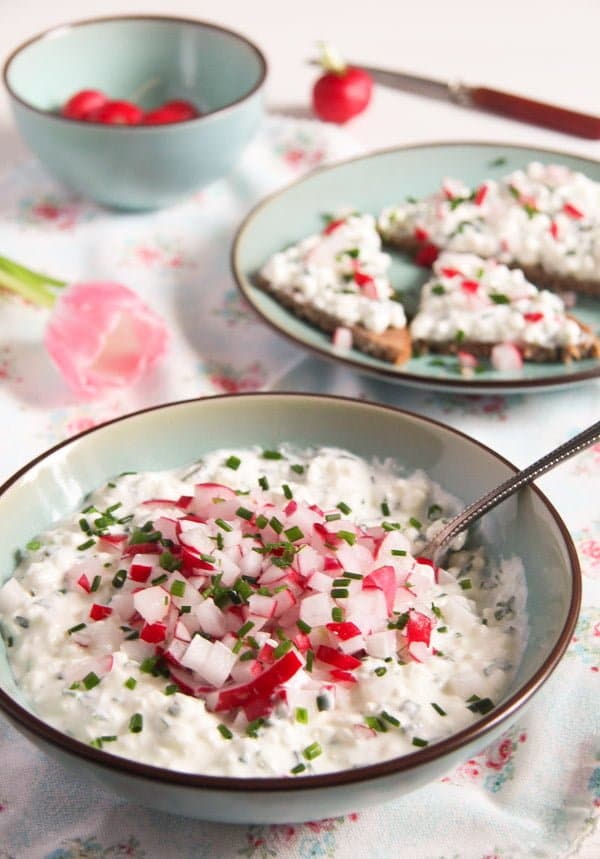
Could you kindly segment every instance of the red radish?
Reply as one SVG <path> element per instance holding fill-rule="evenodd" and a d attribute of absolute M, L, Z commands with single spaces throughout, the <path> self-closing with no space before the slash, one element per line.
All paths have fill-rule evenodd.
<path fill-rule="evenodd" d="M 479 206 L 483 203 L 488 192 L 488 187 L 485 183 L 476 190 L 474 197 L 474 201 L 475 205 Z"/>
<path fill-rule="evenodd" d="M 78 92 L 71 96 L 61 109 L 62 116 L 72 119 L 79 120 L 89 120 L 92 114 L 100 109 L 108 100 L 105 94 L 99 90 L 87 89 Z"/>
<path fill-rule="evenodd" d="M 559 240 L 559 229 L 558 225 L 556 221 L 552 221 L 549 228 L 550 233 L 555 240 Z"/>
<path fill-rule="evenodd" d="M 390 565 L 384 565 L 371 573 L 363 579 L 363 589 L 370 589 L 376 588 L 383 591 L 385 598 L 388 615 L 392 614 L 396 590 L 396 578 L 394 568 Z"/>
<path fill-rule="evenodd" d="M 332 345 L 336 348 L 343 351 L 347 351 L 351 349 L 353 344 L 353 338 L 352 331 L 348 328 L 344 326 L 339 326 L 335 328 L 332 337 Z"/>
<path fill-rule="evenodd" d="M 439 255 L 439 248 L 435 245 L 431 243 L 426 243 L 416 253 L 414 258 L 417 265 L 424 267 L 430 267 L 435 262 Z"/>
<path fill-rule="evenodd" d="M 129 573 L 129 578 L 134 581 L 143 583 L 147 581 L 153 569 L 153 561 L 147 561 L 145 555 L 140 554 L 133 557 Z"/>
<path fill-rule="evenodd" d="M 77 584 L 87 593 L 91 593 L 91 585 L 87 576 L 84 572 L 77 580 Z"/>
<path fill-rule="evenodd" d="M 541 312 L 529 312 L 523 314 L 525 320 L 529 322 L 536 322 L 540 321 L 544 318 L 544 314 Z"/>
<path fill-rule="evenodd" d="M 506 342 L 494 345 L 491 351 L 491 363 L 494 368 L 501 371 L 521 370 L 523 366 L 523 359 L 520 351 L 514 344 Z"/>
<path fill-rule="evenodd" d="M 339 219 L 334 219 L 329 221 L 322 231 L 322 235 L 329 235 L 334 232 L 347 221 L 344 217 Z"/>
<path fill-rule="evenodd" d="M 352 622 L 331 622 L 326 624 L 326 628 L 341 640 L 344 641 L 361 635 L 361 630 Z"/>
<path fill-rule="evenodd" d="M 101 605 L 94 603 L 91 607 L 89 614 L 90 618 L 96 621 L 102 620 L 108 617 L 112 614 L 112 608 L 108 606 Z"/>
<path fill-rule="evenodd" d="M 454 268 L 449 267 L 445 267 L 441 269 L 441 274 L 446 277 L 450 278 L 458 276 L 463 276 L 461 272 Z"/>
<path fill-rule="evenodd" d="M 413 234 L 416 241 L 420 243 L 426 243 L 429 239 L 429 234 L 423 227 L 417 226 L 414 230 Z"/>
<path fill-rule="evenodd" d="M 429 660 L 433 656 L 433 652 L 429 646 L 423 641 L 409 642 L 408 650 L 411 656 L 415 661 L 423 663 Z"/>
<path fill-rule="evenodd" d="M 257 677 L 248 683 L 224 688 L 220 690 L 214 702 L 215 711 L 223 711 L 246 705 L 255 698 L 264 699 L 270 698 L 277 687 L 291 678 L 303 666 L 298 654 L 291 650 Z"/>
<path fill-rule="evenodd" d="M 456 353 L 461 370 L 471 373 L 478 365 L 478 360 L 476 356 L 465 350 L 460 350 Z"/>
<path fill-rule="evenodd" d="M 359 68 L 347 66 L 331 48 L 323 45 L 321 64 L 324 72 L 314 84 L 312 94 L 313 110 L 319 118 L 325 121 L 342 124 L 364 111 L 371 99 L 373 84 L 371 76 L 365 71 Z"/>
<path fill-rule="evenodd" d="M 572 218 L 577 220 L 584 218 L 584 213 L 579 209 L 573 205 L 569 203 L 565 203 L 563 206 L 563 212 Z"/>
<path fill-rule="evenodd" d="M 427 616 L 417 611 L 410 611 L 405 630 L 409 643 L 418 642 L 423 642 L 429 646 L 431 633 L 433 626 L 432 620 Z"/>
<path fill-rule="evenodd" d="M 148 111 L 143 117 L 142 124 L 164 124 L 185 121 L 197 118 L 201 115 L 194 105 L 184 100 L 174 100 L 165 103 L 152 111 Z"/>
<path fill-rule="evenodd" d="M 315 656 L 321 661 L 343 670 L 353 670 L 361 665 L 361 660 L 349 654 L 344 654 L 337 650 L 326 645 L 320 645 Z"/>
<path fill-rule="evenodd" d="M 139 124 L 142 120 L 143 116 L 143 111 L 136 105 L 128 101 L 122 100 L 115 100 L 113 101 L 107 101 L 89 115 L 86 119 L 106 124 L 131 125 Z"/>
<path fill-rule="evenodd" d="M 341 669 L 333 668 L 329 673 L 331 678 L 336 681 L 341 682 L 346 682 L 354 684 L 358 682 L 356 677 L 349 672 Z"/>
<path fill-rule="evenodd" d="M 383 630 L 367 636 L 365 640 L 365 649 L 369 655 L 378 658 L 384 659 L 395 656 L 397 651 L 396 630 Z"/>
<path fill-rule="evenodd" d="M 167 628 L 164 623 L 156 622 L 158 623 L 145 624 L 140 633 L 140 639 L 149 643 L 159 643 L 165 640 L 167 633 Z"/>
<path fill-rule="evenodd" d="M 477 292 L 479 288 L 479 282 L 475 280 L 465 279 L 461 281 L 461 288 L 464 292 L 473 294 Z"/>
<path fill-rule="evenodd" d="M 221 518 L 227 521 L 234 516 L 236 511 L 240 506 L 240 499 L 231 488 L 220 484 L 212 483 L 205 483 L 194 486 L 194 498 L 190 506 L 193 513 L 205 518 Z"/>
<path fill-rule="evenodd" d="M 170 597 L 166 590 L 160 586 L 158 585 L 140 589 L 134 594 L 133 599 L 135 609 L 147 623 L 152 624 L 163 619 L 168 612 L 170 604 Z"/>

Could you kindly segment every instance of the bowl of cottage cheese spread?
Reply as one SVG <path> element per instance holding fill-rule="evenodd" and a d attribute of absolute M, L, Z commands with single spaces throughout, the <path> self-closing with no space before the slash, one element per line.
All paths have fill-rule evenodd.
<path fill-rule="evenodd" d="M 420 549 L 459 507 L 507 475 L 511 467 L 487 448 L 430 420 L 381 406 L 333 398 L 288 394 L 257 394 L 176 403 L 128 416 L 63 443 L 24 468 L 0 492 L 3 537 L 0 573 L 0 707 L 16 726 L 69 764 L 94 772 L 131 799 L 192 816 L 240 822 L 303 820 L 335 814 L 406 792 L 440 775 L 501 732 L 549 674 L 569 641 L 577 613 L 579 573 L 573 546 L 557 514 L 535 488 L 490 513 L 476 531 L 457 540 L 439 568 L 420 555 Z"/>

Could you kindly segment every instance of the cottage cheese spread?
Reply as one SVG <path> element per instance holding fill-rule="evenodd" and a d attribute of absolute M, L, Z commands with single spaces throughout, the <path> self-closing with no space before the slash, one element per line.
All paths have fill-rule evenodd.
<path fill-rule="evenodd" d="M 381 251 L 381 242 L 373 216 L 352 214 L 331 220 L 321 233 L 312 235 L 270 258 L 260 273 L 274 291 L 289 294 L 297 301 L 308 304 L 338 319 L 346 326 L 360 324 L 372 332 L 381 333 L 390 327 L 405 328 L 406 321 L 402 305 L 393 299 L 394 295 L 388 276 L 391 261 L 389 255 Z"/>
<path fill-rule="evenodd" d="M 386 208 L 380 215 L 379 228 L 385 239 L 393 241 L 413 241 L 432 244 L 439 248 L 475 254 L 525 266 L 540 265 L 549 272 L 582 280 L 597 280 L 600 263 L 600 184 L 562 165 L 532 162 L 523 170 L 518 170 L 498 181 L 490 179 L 473 189 L 457 179 L 446 179 L 436 193 L 420 200 L 408 200 L 405 204 Z"/>
<path fill-rule="evenodd" d="M 433 342 L 455 341 L 457 337 L 471 342 L 486 343 L 509 342 L 537 346 L 550 349 L 581 344 L 590 337 L 575 320 L 567 318 L 563 302 L 559 296 L 546 290 L 539 290 L 525 279 L 523 272 L 474 255 L 443 253 L 433 266 L 434 276 L 422 288 L 419 311 L 411 323 L 410 329 L 413 340 Z"/>
<path fill-rule="evenodd" d="M 350 768 L 415 751 L 467 726 L 502 700 L 525 642 L 525 587 L 520 561 L 511 558 L 498 569 L 487 562 L 482 549 L 454 548 L 445 571 L 418 560 L 418 550 L 456 503 L 421 472 L 401 477 L 392 462 L 368 463 L 347 452 L 328 448 L 300 452 L 284 446 L 277 451 L 231 450 L 215 451 L 188 470 L 120 475 L 90 496 L 75 514 L 30 542 L 15 575 L 0 588 L 0 623 L 14 676 L 38 715 L 70 735 L 124 757 L 182 771 L 243 777 L 313 773 Z"/>

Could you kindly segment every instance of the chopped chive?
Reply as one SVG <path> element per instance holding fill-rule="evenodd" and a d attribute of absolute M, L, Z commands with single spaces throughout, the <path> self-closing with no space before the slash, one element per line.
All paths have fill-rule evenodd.
<path fill-rule="evenodd" d="M 305 667 L 308 672 L 312 672 L 314 660 L 314 651 L 309 649 L 306 653 L 305 658 Z"/>
<path fill-rule="evenodd" d="M 92 531 L 91 527 L 85 518 L 81 518 L 79 521 L 79 526 L 82 531 L 89 535 Z M 27 547 L 29 548 L 29 543 Z M 31 541 L 34 542 L 38 542 L 36 541 Z"/>
<path fill-rule="evenodd" d="M 124 686 L 129 689 L 132 690 L 136 687 L 137 683 L 137 681 L 134 677 L 130 677 L 124 682 Z"/>
<path fill-rule="evenodd" d="M 131 716 L 129 723 L 129 731 L 133 733 L 140 733 L 143 728 L 143 717 L 141 713 L 136 713 Z"/>
<path fill-rule="evenodd" d="M 337 599 L 343 599 L 349 597 L 349 592 L 347 588 L 334 588 L 331 592 L 332 598 Z"/>
<path fill-rule="evenodd" d="M 356 541 L 356 534 L 345 530 L 337 530 L 337 536 L 345 541 L 349 545 L 354 545 Z"/>
<path fill-rule="evenodd" d="M 339 510 L 346 515 L 347 515 L 351 513 L 351 509 L 344 501 L 340 502 L 336 505 Z"/>
<path fill-rule="evenodd" d="M 96 507 L 93 505 L 89 505 L 81 511 L 84 514 L 88 514 L 94 512 L 98 512 Z"/>
<path fill-rule="evenodd" d="M 387 672 L 387 668 L 383 666 L 381 666 L 376 668 L 374 673 L 378 676 L 382 676 L 386 674 Z"/>
<path fill-rule="evenodd" d="M 343 612 L 341 607 L 333 607 L 331 613 L 333 622 L 343 622 Z"/>
<path fill-rule="evenodd" d="M 418 530 L 420 530 L 422 526 L 422 524 L 419 520 L 414 517 L 410 517 L 409 522 L 410 525 Z"/>
<path fill-rule="evenodd" d="M 380 732 L 385 732 L 388 730 L 387 726 L 383 720 L 378 717 L 374 716 L 365 716 L 364 719 L 365 724 L 373 730 Z"/>
<path fill-rule="evenodd" d="M 385 521 L 381 523 L 381 527 L 387 532 L 400 529 L 400 523 Z"/>
<path fill-rule="evenodd" d="M 224 724 L 222 723 L 217 726 L 218 731 L 219 731 L 223 738 L 229 740 L 233 738 L 233 732 Z"/>
<path fill-rule="evenodd" d="M 235 455 L 230 455 L 225 463 L 226 467 L 227 467 L 233 470 L 237 470 L 241 464 L 241 460 Z"/>
<path fill-rule="evenodd" d="M 431 705 L 436 712 L 441 716 L 445 716 L 447 715 L 446 711 L 442 710 L 444 709 L 436 703 L 431 701 Z"/>
<path fill-rule="evenodd" d="M 380 715 L 382 719 L 388 722 L 396 727 L 400 727 L 400 722 L 397 718 L 390 714 L 386 711 L 382 711 Z"/>
<path fill-rule="evenodd" d="M 266 476 L 262 476 L 258 479 L 258 483 L 261 488 L 265 491 L 266 491 L 270 488 L 268 480 Z"/>
<path fill-rule="evenodd" d="M 122 588 L 125 583 L 125 579 L 127 578 L 127 570 L 117 570 L 113 577 L 112 584 L 113 588 Z"/>
<path fill-rule="evenodd" d="M 396 549 L 392 549 L 390 553 L 394 556 L 404 556 L 408 555 L 406 550 Z"/>
<path fill-rule="evenodd" d="M 469 590 L 472 589 L 472 583 L 470 579 L 464 579 L 459 582 L 461 589 L 465 590 Z"/>
<path fill-rule="evenodd" d="M 70 635 L 83 629 L 86 627 L 86 624 L 82 622 L 72 627 L 67 630 L 67 634 L 69 634 Z"/>
<path fill-rule="evenodd" d="M 86 690 L 90 690 L 96 686 L 100 683 L 100 679 L 94 672 L 90 672 L 81 680 Z"/>
<path fill-rule="evenodd" d="M 302 763 L 299 763 L 293 767 L 290 771 L 293 774 L 299 774 L 305 771 L 306 769 L 306 765 Z"/>
<path fill-rule="evenodd" d="M 178 691 L 178 687 L 177 684 L 170 684 L 165 687 L 164 693 L 166 696 L 170 696 L 174 694 Z"/>
<path fill-rule="evenodd" d="M 180 614 L 184 614 L 192 612 L 191 611 L 191 606 L 189 605 L 182 605 L 179 610 Z"/>
<path fill-rule="evenodd" d="M 292 642 L 289 640 L 284 640 L 274 649 L 273 654 L 274 659 L 278 659 L 284 655 L 290 650 L 292 646 Z"/>
<path fill-rule="evenodd" d="M 242 638 L 246 636 L 246 635 L 255 625 L 253 621 L 248 621 L 243 624 L 240 628 L 237 633 L 238 638 Z"/>
<path fill-rule="evenodd" d="M 388 504 L 387 501 L 385 501 L 381 503 L 381 511 L 384 516 L 390 516 L 390 509 Z"/>
<path fill-rule="evenodd" d="M 349 579 L 357 580 L 361 580 L 364 578 L 363 574 L 352 572 L 351 572 L 344 570 L 343 573 L 344 578 Z"/>
<path fill-rule="evenodd" d="M 301 529 L 297 525 L 285 530 L 285 535 L 288 539 L 292 543 L 302 539 L 304 535 Z"/>
<path fill-rule="evenodd" d="M 337 521 L 341 519 L 343 514 L 339 513 L 330 513 L 332 514 L 327 514 L 325 517 L 325 521 L 329 522 L 333 521 Z"/>
<path fill-rule="evenodd" d="M 295 623 L 300 631 L 306 634 L 310 633 L 312 631 L 312 627 L 304 621 L 300 619 Z"/>
<path fill-rule="evenodd" d="M 441 609 L 432 602 L 431 605 L 431 609 L 433 614 L 438 618 L 442 618 L 442 613 Z"/>
<path fill-rule="evenodd" d="M 295 713 L 295 717 L 296 721 L 302 724 L 308 724 L 309 719 L 308 714 L 308 709 L 301 707 L 296 707 Z"/>
<path fill-rule="evenodd" d="M 248 723 L 246 730 L 246 734 L 253 738 L 257 738 L 259 728 L 263 726 L 266 721 L 262 718 L 258 718 Z"/>
<path fill-rule="evenodd" d="M 182 565 L 182 561 L 167 550 L 163 552 L 159 555 L 159 565 L 168 572 L 172 572 L 179 569 Z"/>
<path fill-rule="evenodd" d="M 260 529 L 264 529 L 268 524 L 268 518 L 262 514 L 260 514 L 256 519 L 256 526 Z"/>
<path fill-rule="evenodd" d="M 222 518 L 219 518 L 215 520 L 215 525 L 216 523 L 218 527 L 227 532 L 231 532 L 233 530 L 231 525 L 223 520 Z"/>
<path fill-rule="evenodd" d="M 262 457 L 269 460 L 280 460 L 284 458 L 280 452 L 276 450 L 263 450 Z"/>
<path fill-rule="evenodd" d="M 347 578 L 338 578 L 333 580 L 333 586 L 336 587 L 340 587 L 347 588 L 349 584 L 349 579 Z"/>
<path fill-rule="evenodd" d="M 440 516 L 442 513 L 442 508 L 436 504 L 432 504 L 428 509 L 427 515 L 429 519 Z"/>
<path fill-rule="evenodd" d="M 79 681 L 75 681 L 69 686 L 69 690 L 75 690 L 80 689 L 81 685 Z"/>
<path fill-rule="evenodd" d="M 90 539 L 79 545 L 75 548 L 79 551 L 83 551 L 89 548 L 95 544 L 95 540 L 91 537 Z"/>
<path fill-rule="evenodd" d="M 239 659 L 241 662 L 248 661 L 252 659 L 256 658 L 256 651 L 253 649 L 251 649 L 244 652 L 244 653 L 240 655 Z"/>
<path fill-rule="evenodd" d="M 413 737 L 412 742 L 413 745 L 419 747 L 425 747 L 430 743 L 426 740 L 418 737 Z"/>
<path fill-rule="evenodd" d="M 294 464 L 290 466 L 291 470 L 297 474 L 303 474 L 305 470 L 305 466 L 300 464 Z"/>
<path fill-rule="evenodd" d="M 150 580 L 153 585 L 159 585 L 163 583 L 168 580 L 168 575 L 164 573 Z"/>
<path fill-rule="evenodd" d="M 282 483 L 282 490 L 284 495 L 286 499 L 291 500 L 293 497 L 293 493 L 289 485 L 284 483 L 283 485 Z"/>
<path fill-rule="evenodd" d="M 185 581 L 181 580 L 176 580 L 171 583 L 170 592 L 173 596 L 178 597 L 183 597 L 185 593 L 186 585 Z"/>
<path fill-rule="evenodd" d="M 468 705 L 468 709 L 475 713 L 479 714 L 484 715 L 491 711 L 495 706 L 490 698 L 482 698 L 484 699 L 479 699 Z"/>
<path fill-rule="evenodd" d="M 303 755 L 307 760 L 312 761 L 317 757 L 322 754 L 322 748 L 318 742 L 314 742 L 307 747 L 303 751 Z"/>
<path fill-rule="evenodd" d="M 446 291 L 443 285 L 444 284 L 439 283 L 432 286 L 431 290 L 433 294 L 437 295 L 441 295 L 445 294 Z"/>
<path fill-rule="evenodd" d="M 496 304 L 510 304 L 510 299 L 506 295 L 499 293 L 490 293 L 489 298 Z"/>
<path fill-rule="evenodd" d="M 283 530 L 283 526 L 281 522 L 274 516 L 268 521 L 271 527 L 277 534 L 281 534 Z"/>
<path fill-rule="evenodd" d="M 330 709 L 331 703 L 328 695 L 321 694 L 316 697 L 316 703 L 318 711 L 325 711 Z"/>
<path fill-rule="evenodd" d="M 102 580 L 102 578 L 100 575 L 96 575 L 93 580 L 90 589 L 91 592 L 96 592 L 99 588 L 101 584 Z"/>
<path fill-rule="evenodd" d="M 252 519 L 253 515 L 254 515 L 252 511 L 244 507 L 240 506 L 236 511 L 236 515 L 248 521 Z"/>
<path fill-rule="evenodd" d="M 437 632 L 440 633 L 446 633 L 448 630 L 447 626 L 439 626 L 441 627 L 437 627 Z"/>

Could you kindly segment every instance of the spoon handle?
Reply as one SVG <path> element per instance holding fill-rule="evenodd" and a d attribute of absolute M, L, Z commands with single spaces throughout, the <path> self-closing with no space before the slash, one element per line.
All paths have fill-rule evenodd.
<path fill-rule="evenodd" d="M 421 552 L 422 557 L 427 557 L 435 563 L 442 552 L 455 537 L 486 513 L 524 486 L 530 483 L 565 460 L 578 453 L 600 439 L 600 420 L 542 457 L 524 469 L 519 471 L 482 497 L 469 505 L 442 528 Z"/>

